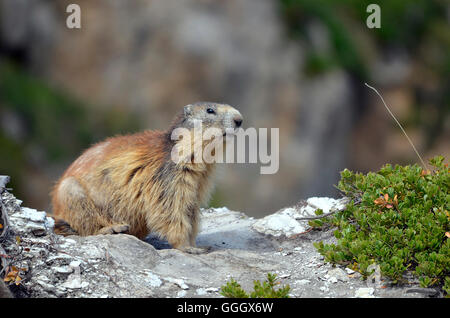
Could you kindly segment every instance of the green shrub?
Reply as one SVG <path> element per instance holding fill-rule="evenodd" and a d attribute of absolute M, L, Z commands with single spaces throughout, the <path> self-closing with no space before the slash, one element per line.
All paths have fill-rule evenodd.
<path fill-rule="evenodd" d="M 439 286 L 449 295 L 450 289 L 450 216 L 449 212 L 450 198 L 449 190 L 450 176 L 448 164 L 444 164 L 444 157 L 438 156 L 429 161 L 434 168 L 434 171 L 424 170 L 419 166 L 397 166 L 386 165 L 378 172 L 365 175 L 347 170 L 342 171 L 338 187 L 344 194 L 352 199 L 346 209 L 318 222 L 309 222 L 313 227 L 336 226 L 335 236 L 338 244 L 315 243 L 315 246 L 328 262 L 342 264 L 360 272 L 365 277 L 371 274 L 367 269 L 373 263 L 379 264 L 382 275 L 391 279 L 393 283 L 404 282 L 405 271 L 409 270 L 417 276 L 422 287 Z"/>
<path fill-rule="evenodd" d="M 276 274 L 267 273 L 267 280 L 262 283 L 259 281 L 254 281 L 254 291 L 249 294 L 232 278 L 227 284 L 221 287 L 220 294 L 226 297 L 233 298 L 288 298 L 288 294 L 290 290 L 289 284 L 276 290 L 275 291 L 275 286 L 279 284 L 276 280 Z"/>

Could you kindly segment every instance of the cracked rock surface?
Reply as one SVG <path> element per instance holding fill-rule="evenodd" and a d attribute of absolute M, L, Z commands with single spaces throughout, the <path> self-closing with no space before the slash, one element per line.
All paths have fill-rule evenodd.
<path fill-rule="evenodd" d="M 10 287 L 17 297 L 220 297 L 220 287 L 227 283 L 231 277 L 238 281 L 246 291 L 253 289 L 253 280 L 264 280 L 268 272 L 277 274 L 281 284 L 290 284 L 290 297 L 425 297 L 424 293 L 406 293 L 407 287 L 381 287 L 361 280 L 359 274 L 347 268 L 335 267 L 323 261 L 323 257 L 317 252 L 312 243 L 318 241 L 333 242 L 332 231 L 310 231 L 306 220 L 298 220 L 306 216 L 314 216 L 315 209 L 320 208 L 326 213 L 332 209 L 342 208 L 346 199 L 311 198 L 295 206 L 283 209 L 262 219 L 255 219 L 242 213 L 220 208 L 202 210 L 201 229 L 197 239 L 197 246 L 211 246 L 211 251 L 205 254 L 193 255 L 172 249 L 167 243 L 149 235 L 145 242 L 132 236 L 124 234 L 81 237 L 77 236 L 62 237 L 53 233 L 53 221 L 46 213 L 20 206 L 21 202 L 2 187 L 1 192 L 2 212 L 7 214 L 9 225 L 2 231 L 7 231 L 0 242 L 6 254 L 6 266 L 15 266 L 21 279 L 20 284 Z"/>

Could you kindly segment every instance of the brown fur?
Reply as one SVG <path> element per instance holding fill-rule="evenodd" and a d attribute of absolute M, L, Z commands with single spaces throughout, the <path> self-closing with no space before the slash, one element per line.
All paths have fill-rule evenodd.
<path fill-rule="evenodd" d="M 174 248 L 182 249 L 195 246 L 195 240 L 198 230 L 200 205 L 206 202 L 211 186 L 210 179 L 214 169 L 214 164 L 196 163 L 174 163 L 170 158 L 172 147 L 178 143 L 170 139 L 170 133 L 174 128 L 186 126 L 191 117 L 207 118 L 210 126 L 224 128 L 224 117 L 228 118 L 230 114 L 242 118 L 235 109 L 227 105 L 204 103 L 197 103 L 194 108 L 178 116 L 167 131 L 146 131 L 131 135 L 110 138 L 91 147 L 72 163 L 57 183 L 52 193 L 53 212 L 56 218 L 55 233 L 68 235 L 77 233 L 81 235 L 109 234 L 127 232 L 142 239 L 152 231 L 167 239 Z M 217 107 L 217 117 L 204 115 L 207 105 Z"/>

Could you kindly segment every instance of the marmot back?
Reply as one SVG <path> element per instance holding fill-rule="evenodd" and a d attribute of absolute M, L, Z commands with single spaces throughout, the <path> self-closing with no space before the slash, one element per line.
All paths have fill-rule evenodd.
<path fill-rule="evenodd" d="M 210 128 L 218 129 L 225 134 L 241 126 L 243 116 L 230 105 L 202 102 L 184 106 L 182 113 L 177 116 L 167 131 L 146 131 L 131 135 L 113 137 L 92 146 L 69 166 L 52 191 L 53 212 L 56 219 L 55 232 L 62 235 L 78 234 L 82 236 L 100 234 L 128 233 L 144 239 L 150 232 L 154 232 L 167 239 L 174 248 L 195 252 L 195 240 L 198 230 L 199 206 L 207 201 L 211 185 L 211 177 L 214 170 L 214 163 L 192 162 L 195 149 L 190 147 L 194 143 L 196 123 L 201 122 L 203 129 Z M 172 134 L 179 127 L 193 135 L 193 140 L 182 138 L 173 141 Z M 173 153 L 182 153 L 184 160 L 173 161 Z M 204 142 L 199 144 L 205 146 Z"/>

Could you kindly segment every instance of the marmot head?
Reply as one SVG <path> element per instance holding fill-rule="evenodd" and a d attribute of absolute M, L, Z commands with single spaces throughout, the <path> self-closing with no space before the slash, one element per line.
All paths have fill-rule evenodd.
<path fill-rule="evenodd" d="M 242 126 L 243 118 L 239 111 L 229 105 L 209 102 L 198 102 L 184 106 L 182 113 L 177 119 L 172 126 L 174 128 L 184 127 L 182 128 L 192 129 L 201 122 L 202 125 L 202 129 L 215 128 L 222 130 L 223 134 L 232 132 Z"/>
<path fill-rule="evenodd" d="M 168 132 L 171 140 L 173 141 L 171 153 L 172 160 L 177 163 L 200 163 L 204 159 L 209 163 L 217 162 L 206 158 L 202 151 L 208 148 L 207 155 L 220 156 L 223 148 L 213 148 L 221 144 L 225 145 L 227 138 L 223 138 L 224 136 L 233 135 L 242 124 L 243 118 L 239 111 L 229 105 L 207 102 L 199 102 L 184 106 L 183 110 L 176 118 Z"/>

